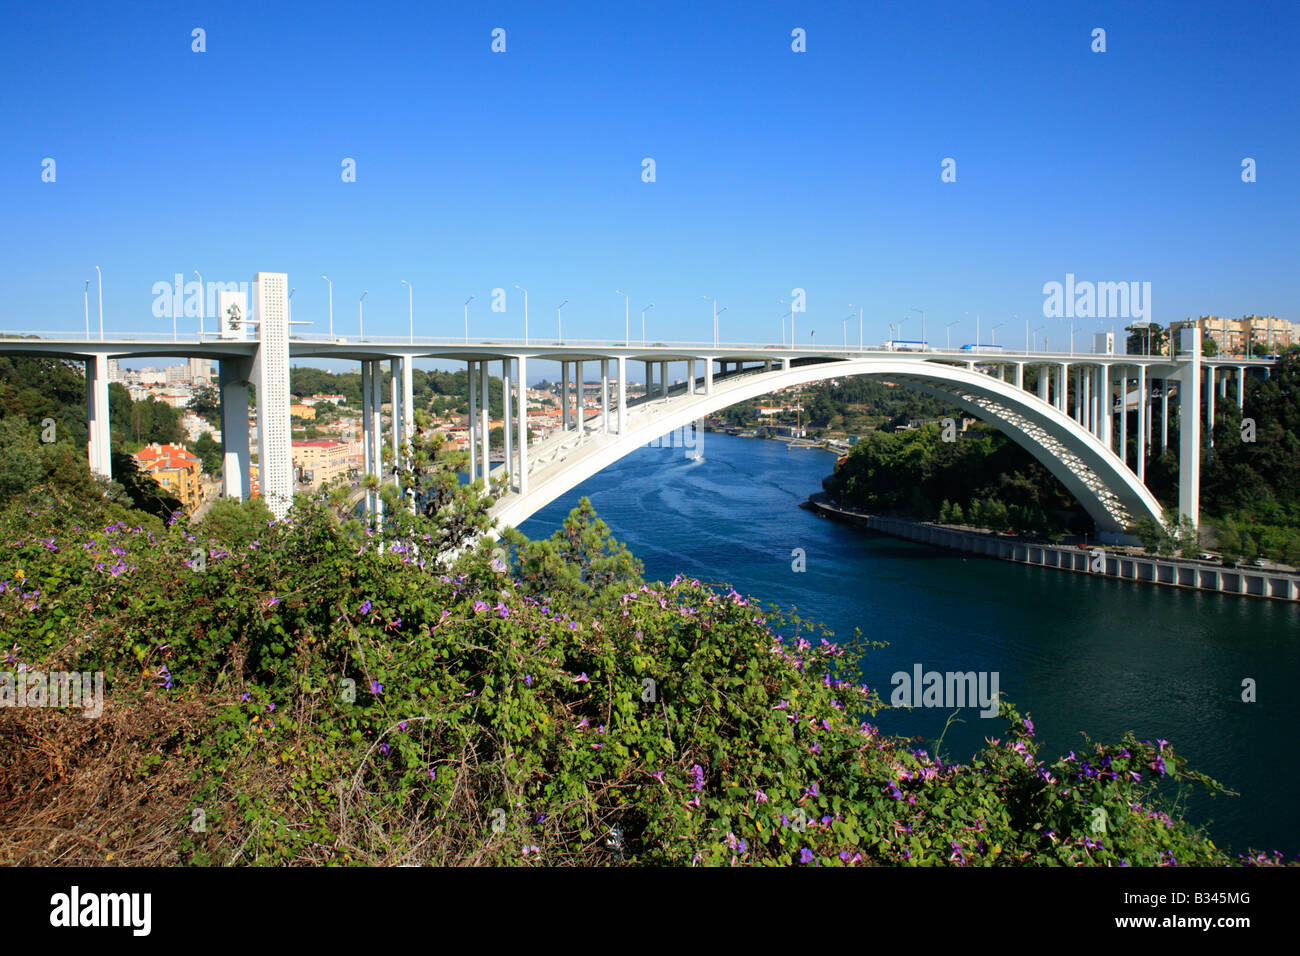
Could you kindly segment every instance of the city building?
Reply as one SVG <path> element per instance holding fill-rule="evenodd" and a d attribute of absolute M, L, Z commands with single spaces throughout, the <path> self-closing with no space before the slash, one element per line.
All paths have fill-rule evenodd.
<path fill-rule="evenodd" d="M 291 417 L 295 417 L 306 420 L 314 420 L 316 416 L 315 408 L 312 405 L 295 403 L 289 406 L 289 412 Z"/>
<path fill-rule="evenodd" d="M 188 376 L 191 383 L 196 385 L 209 383 L 212 375 L 212 360 L 191 357 L 188 361 Z"/>
<path fill-rule="evenodd" d="M 1214 341 L 1220 355 L 1245 355 L 1247 351 L 1247 340 L 1251 339 L 1249 350 L 1251 355 L 1273 354 L 1300 343 L 1300 327 L 1290 321 L 1273 316 L 1248 315 L 1238 319 L 1210 316 L 1202 316 L 1194 320 L 1186 320 L 1170 323 L 1171 335 L 1176 337 L 1181 329 L 1195 327 L 1200 329 L 1203 341 Z"/>
<path fill-rule="evenodd" d="M 301 482 L 310 486 L 312 490 L 317 490 L 324 484 L 347 475 L 351 450 L 349 444 L 338 441 L 318 439 L 305 441 L 297 440 L 292 442 L 292 456 L 293 464 Z"/>
<path fill-rule="evenodd" d="M 193 514 L 202 503 L 201 475 L 202 471 L 200 460 L 183 447 L 168 443 L 164 444 L 153 443 L 142 449 L 133 456 L 140 470 L 152 476 L 167 492 L 180 501 L 187 513 Z"/>

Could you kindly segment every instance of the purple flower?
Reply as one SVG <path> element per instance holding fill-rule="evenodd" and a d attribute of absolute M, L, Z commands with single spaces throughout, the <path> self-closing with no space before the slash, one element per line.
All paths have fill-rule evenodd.
<path fill-rule="evenodd" d="M 665 783 L 664 779 L 665 771 L 662 770 L 654 772 L 651 776 L 655 778 L 659 783 L 663 784 Z"/>
<path fill-rule="evenodd" d="M 524 681 L 525 685 L 531 687 L 533 679 L 531 674 L 524 676 L 523 683 Z"/>
<path fill-rule="evenodd" d="M 1031 720 L 1026 717 L 1023 721 L 1024 727 L 1029 736 L 1034 736 L 1035 731 L 1034 726 Z"/>
<path fill-rule="evenodd" d="M 484 601 L 479 600 L 474 603 L 473 608 L 474 612 L 480 612 L 488 610 L 488 606 Z"/>
<path fill-rule="evenodd" d="M 509 610 L 502 602 L 498 602 L 496 609 L 497 612 L 500 617 L 505 618 L 509 617 Z"/>
<path fill-rule="evenodd" d="M 383 691 L 383 686 L 378 680 L 371 680 L 370 685 L 370 690 L 373 695 L 379 695 Z"/>
<path fill-rule="evenodd" d="M 573 678 L 573 683 L 589 683 L 589 679 L 586 673 L 582 672 L 578 677 Z"/>
<path fill-rule="evenodd" d="M 804 864 L 810 864 L 814 861 L 814 857 L 810 849 L 804 847 L 800 852 L 800 862 Z"/>
<path fill-rule="evenodd" d="M 389 755 L 389 745 L 385 742 L 380 742 L 379 748 L 382 754 L 386 757 Z"/>
<path fill-rule="evenodd" d="M 369 614 L 372 608 L 372 602 L 367 598 L 359 608 L 359 614 L 364 615 Z"/>
<path fill-rule="evenodd" d="M 696 791 L 702 791 L 704 787 L 704 773 L 703 768 L 697 764 L 692 766 L 691 773 L 694 779 L 692 789 Z"/>

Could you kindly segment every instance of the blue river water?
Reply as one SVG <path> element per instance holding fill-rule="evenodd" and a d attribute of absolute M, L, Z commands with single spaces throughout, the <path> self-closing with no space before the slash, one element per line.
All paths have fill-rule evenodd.
<path fill-rule="evenodd" d="M 550 535 L 585 494 L 603 520 L 644 564 L 647 579 L 669 579 L 677 573 L 728 584 L 762 601 L 790 609 L 846 639 L 860 629 L 864 638 L 889 644 L 866 655 L 862 677 L 888 705 L 895 671 L 996 671 L 1001 694 L 1034 719 L 1043 757 L 1052 759 L 1092 739 L 1111 742 L 1130 729 L 1143 740 L 1168 739 L 1193 768 L 1209 774 L 1240 795 L 1209 797 L 1197 790 L 1184 795 L 1188 817 L 1234 854 L 1253 849 L 1300 854 L 1300 754 L 1294 727 L 1300 672 L 1300 606 L 1256 599 L 1188 592 L 979 558 L 882 536 L 819 517 L 799 506 L 831 471 L 836 456 L 824 451 L 789 448 L 785 443 L 708 433 L 696 439 L 698 453 L 678 447 L 644 447 L 548 506 L 520 527 L 531 538 Z M 966 708 L 945 734 L 948 709 L 883 710 L 874 721 L 885 732 L 915 737 L 931 750 L 942 732 L 944 758 L 965 761 L 986 737 L 1001 737 L 1005 724 Z M 1242 682 L 1249 677 L 1257 684 L 1257 702 L 1242 702 Z M 806 570 L 795 571 L 794 549 L 803 549 Z"/>

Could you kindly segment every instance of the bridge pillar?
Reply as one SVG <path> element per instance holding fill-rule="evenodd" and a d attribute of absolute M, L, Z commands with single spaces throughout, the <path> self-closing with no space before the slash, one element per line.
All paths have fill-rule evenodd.
<path fill-rule="evenodd" d="M 561 360 L 561 430 L 566 432 L 569 428 L 570 411 L 569 362 Z"/>
<path fill-rule="evenodd" d="M 371 436 L 372 419 L 371 414 L 371 403 L 373 395 L 373 390 L 371 386 L 371 362 L 363 359 L 360 363 L 362 404 L 362 433 L 363 455 L 362 477 L 363 485 L 365 480 L 373 471 L 371 458 L 373 447 Z M 373 508 L 371 493 L 367 490 L 365 494 L 366 508 L 368 512 Z"/>
<path fill-rule="evenodd" d="M 402 400 L 403 359 L 394 356 L 390 361 L 390 400 L 392 412 L 392 429 L 391 442 L 394 470 L 399 466 L 402 458 L 402 434 L 406 412 Z M 397 486 L 399 479 L 394 472 L 393 483 Z"/>
<path fill-rule="evenodd" d="M 1226 400 L 1227 398 L 1227 384 L 1228 376 L 1226 366 L 1218 376 L 1219 384 L 1219 393 L 1220 397 Z"/>
<path fill-rule="evenodd" d="M 1237 382 L 1237 397 L 1239 408 L 1244 410 L 1244 389 L 1245 367 L 1238 367 L 1236 376 Z"/>
<path fill-rule="evenodd" d="M 1017 362 L 1015 365 L 1015 384 L 1017 388 L 1024 389 L 1024 374 L 1025 368 L 1023 362 Z"/>
<path fill-rule="evenodd" d="M 1069 363 L 1061 363 L 1056 370 L 1056 406 L 1063 414 L 1067 414 L 1068 377 Z"/>
<path fill-rule="evenodd" d="M 1161 383 L 1162 387 L 1161 437 L 1161 455 L 1165 454 L 1168 449 L 1168 435 L 1169 379 L 1163 379 Z M 1148 434 L 1148 452 L 1153 441 L 1152 429 L 1149 425 Z"/>
<path fill-rule="evenodd" d="M 402 366 L 403 382 L 403 398 L 402 402 L 403 414 L 403 443 L 411 442 L 414 434 L 413 413 L 413 371 L 414 355 L 408 355 L 404 357 Z"/>
<path fill-rule="evenodd" d="M 1041 401 L 1047 402 L 1049 398 L 1050 366 L 1038 366 L 1037 394 Z"/>
<path fill-rule="evenodd" d="M 109 425 L 108 373 L 108 356 L 102 353 L 85 360 L 85 369 L 88 433 L 89 438 L 87 449 L 89 466 L 92 472 L 107 477 L 111 477 L 111 433 Z M 245 418 L 245 432 L 248 424 Z"/>
<path fill-rule="evenodd" d="M 1188 516 L 1194 525 L 1199 523 L 1200 422 L 1201 338 L 1199 328 L 1192 326 L 1181 329 L 1180 351 L 1185 357 L 1179 383 L 1180 389 L 1179 416 L 1180 427 L 1179 480 L 1179 514 Z"/>
<path fill-rule="evenodd" d="M 696 394 L 696 360 L 693 358 L 687 360 L 687 368 L 688 394 L 692 395 Z"/>
<path fill-rule="evenodd" d="M 1077 370 L 1078 381 L 1076 391 L 1076 420 L 1086 431 L 1088 428 L 1087 415 L 1088 387 L 1087 383 L 1089 378 L 1088 370 L 1081 366 Z"/>
<path fill-rule="evenodd" d="M 610 403 L 609 382 L 609 359 L 602 359 L 600 363 L 601 373 L 601 403 L 602 433 L 609 434 L 609 407 Z"/>
<path fill-rule="evenodd" d="M 467 362 L 467 387 L 468 391 L 467 440 L 469 455 L 469 468 L 468 479 L 471 484 L 477 477 L 477 425 L 478 421 L 477 410 L 475 368 L 477 363 L 471 360 Z"/>
<path fill-rule="evenodd" d="M 219 360 L 218 375 L 223 452 L 223 495 L 243 501 L 251 490 L 250 478 L 251 464 L 249 433 L 248 398 L 253 363 L 251 358 L 223 358 Z"/>
<path fill-rule="evenodd" d="M 1215 408 L 1215 366 L 1206 366 L 1206 427 L 1209 432 L 1209 446 L 1213 448 L 1213 435 Z"/>
<path fill-rule="evenodd" d="M 1145 483 L 1145 462 L 1149 451 L 1147 409 L 1150 403 L 1148 394 L 1147 377 L 1147 367 L 1141 364 L 1138 368 L 1138 403 L 1136 455 L 1137 474 L 1139 481 Z"/>
<path fill-rule="evenodd" d="M 1098 395 L 1100 410 L 1099 420 L 1101 433 L 1100 437 L 1108 449 L 1113 448 L 1112 433 L 1112 428 L 1114 409 L 1114 403 L 1110 377 L 1110 366 L 1102 364 L 1098 369 L 1099 385 Z"/>
<path fill-rule="evenodd" d="M 489 373 L 490 365 L 485 359 L 480 365 L 480 381 L 481 451 L 482 473 L 486 488 L 491 472 L 490 449 L 490 400 L 489 391 L 490 377 Z"/>
<path fill-rule="evenodd" d="M 713 394 L 713 358 L 708 358 L 705 362 L 705 394 Z"/>
<path fill-rule="evenodd" d="M 373 360 L 372 365 L 371 381 L 373 392 L 371 405 L 372 423 L 371 433 L 373 442 L 372 460 L 375 474 L 381 485 L 383 478 L 383 470 L 382 453 L 383 449 L 382 412 L 382 360 Z M 377 529 L 383 529 L 383 501 L 378 487 L 373 495 Z"/>
<path fill-rule="evenodd" d="M 574 363 L 575 390 L 576 394 L 575 409 L 576 427 L 579 434 L 580 442 L 585 439 L 585 399 L 583 362 L 579 361 Z"/>
<path fill-rule="evenodd" d="M 660 379 L 661 393 L 664 398 L 667 398 L 669 393 L 668 374 L 668 362 L 664 361 L 660 363 Z"/>
<path fill-rule="evenodd" d="M 781 360 L 782 364 L 782 371 L 789 371 L 791 365 L 791 361 L 788 357 Z"/>
<path fill-rule="evenodd" d="M 620 437 L 626 435 L 626 408 L 627 400 L 626 379 L 627 361 L 625 356 L 620 355 L 617 359 L 618 379 L 618 391 L 617 395 L 618 409 L 617 431 Z"/>
<path fill-rule="evenodd" d="M 1124 367 L 1123 374 L 1119 377 L 1120 394 L 1119 441 L 1119 454 L 1126 467 L 1128 466 L 1127 437 L 1128 404 L 1127 400 L 1128 384 L 1128 369 Z"/>
<path fill-rule="evenodd" d="M 527 457 L 529 441 L 528 430 L 528 402 L 526 368 L 526 356 L 520 355 L 517 360 L 517 375 L 519 399 L 518 406 L 518 455 L 517 488 L 521 496 L 528 492 L 528 464 Z"/>
<path fill-rule="evenodd" d="M 511 409 L 512 401 L 511 389 L 512 373 L 512 361 L 508 356 L 502 359 L 503 373 L 503 430 L 504 456 L 504 468 L 507 474 L 513 479 L 515 475 L 515 469 L 513 452 L 512 415 Z"/>

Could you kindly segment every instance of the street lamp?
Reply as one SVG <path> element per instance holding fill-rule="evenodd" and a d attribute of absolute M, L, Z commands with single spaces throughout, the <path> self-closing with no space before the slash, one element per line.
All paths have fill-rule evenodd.
<path fill-rule="evenodd" d="M 334 338 L 333 333 L 332 293 L 332 282 L 324 275 L 322 275 L 322 279 L 326 281 L 328 285 L 329 301 L 329 337 L 332 342 Z"/>
<path fill-rule="evenodd" d="M 200 342 L 203 337 L 203 325 L 205 314 L 205 306 L 204 283 L 201 274 L 195 269 L 194 273 L 198 279 L 199 289 L 199 309 L 200 331 Z"/>
<path fill-rule="evenodd" d="M 791 317 L 793 323 L 793 311 L 788 311 L 781 316 L 782 330 L 781 341 L 783 348 L 786 342 L 785 331 L 785 317 Z"/>
<path fill-rule="evenodd" d="M 625 296 L 625 347 L 630 345 L 630 296 L 616 289 L 614 293 Z"/>
<path fill-rule="evenodd" d="M 408 286 L 408 310 L 409 332 L 409 342 L 413 344 L 413 286 L 405 279 L 399 281 Z"/>
<path fill-rule="evenodd" d="M 475 297 L 475 295 L 471 295 L 464 303 L 464 313 L 465 341 L 467 345 L 469 340 L 468 329 L 468 305 Z"/>
<path fill-rule="evenodd" d="M 291 303 L 293 294 L 296 290 L 296 287 L 292 287 L 287 297 L 288 311 L 288 320 L 291 325 L 292 323 L 292 307 Z"/>
<path fill-rule="evenodd" d="M 518 289 L 524 293 L 524 344 L 527 345 L 529 336 L 528 331 L 528 291 L 516 283 L 514 288 Z"/>
<path fill-rule="evenodd" d="M 641 339 L 643 348 L 645 345 L 645 341 L 646 337 L 645 332 L 645 312 L 654 307 L 654 303 L 651 303 L 641 310 L 641 330 L 642 334 Z"/>
<path fill-rule="evenodd" d="M 102 342 L 104 337 L 103 322 L 102 295 L 102 271 L 99 266 L 95 266 L 97 271 L 98 293 L 99 329 L 99 337 Z"/>
<path fill-rule="evenodd" d="M 1036 351 L 1036 342 L 1037 332 L 1046 329 L 1046 325 L 1040 325 L 1033 330 L 1033 342 L 1034 348 Z"/>
<path fill-rule="evenodd" d="M 714 343 L 715 349 L 719 344 L 718 328 L 718 315 L 720 314 L 717 309 L 716 297 L 712 299 L 713 313 Z M 710 297 L 702 294 L 701 299 L 709 300 Z"/>
<path fill-rule="evenodd" d="M 851 313 L 842 320 L 843 343 L 842 346 L 847 351 L 847 321 L 855 316 Z M 849 308 L 852 308 L 851 304 Z"/>
<path fill-rule="evenodd" d="M 951 351 L 951 345 L 950 330 L 953 325 L 958 324 L 959 320 L 954 320 L 946 324 L 946 346 L 947 350 Z"/>
<path fill-rule="evenodd" d="M 88 294 L 89 281 L 87 278 L 83 292 L 83 304 L 85 316 L 85 339 L 89 342 Z M 175 313 L 173 304 L 173 310 L 174 338 L 175 336 Z"/>
<path fill-rule="evenodd" d="M 359 341 L 364 341 L 364 327 L 363 302 L 366 295 L 368 295 L 368 290 L 365 290 L 361 295 L 359 302 Z"/>
<path fill-rule="evenodd" d="M 996 345 L 996 332 L 997 328 L 1001 327 L 1006 323 L 998 323 L 992 327 L 991 334 L 991 345 Z"/>
<path fill-rule="evenodd" d="M 920 312 L 921 316 L 922 326 L 921 338 L 923 346 L 924 347 L 926 343 L 925 341 L 926 337 L 925 324 L 925 310 L 915 307 L 911 307 L 911 311 L 915 311 Z"/>
<path fill-rule="evenodd" d="M 562 318 L 561 311 L 563 307 L 569 300 L 566 298 L 557 308 L 557 332 L 558 340 L 557 344 L 563 345 L 562 326 Z"/>

